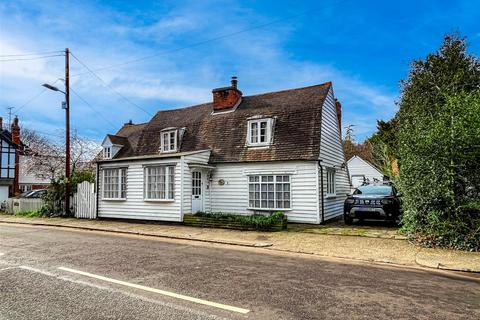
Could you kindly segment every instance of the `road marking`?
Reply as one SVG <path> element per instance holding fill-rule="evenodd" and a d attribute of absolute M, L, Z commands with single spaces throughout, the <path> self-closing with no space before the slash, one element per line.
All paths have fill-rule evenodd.
<path fill-rule="evenodd" d="M 2 268 L 1 267 L 0 272 L 2 271 L 5 271 L 15 269 L 18 267 L 4 267 L 6 268 Z"/>
<path fill-rule="evenodd" d="M 148 287 L 136 284 L 101 276 L 90 273 L 68 268 L 64 267 L 58 267 L 58 269 L 69 272 L 108 282 L 142 290 L 159 294 L 183 300 L 205 305 L 239 313 L 243 314 L 247 314 L 250 310 L 233 306 L 213 302 L 201 299 L 175 293 L 163 290 Z"/>

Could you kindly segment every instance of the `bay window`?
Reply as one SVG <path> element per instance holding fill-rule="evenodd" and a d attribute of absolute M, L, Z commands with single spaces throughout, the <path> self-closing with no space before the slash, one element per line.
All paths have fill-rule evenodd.
<path fill-rule="evenodd" d="M 103 181 L 102 185 L 103 195 L 103 199 L 120 199 L 118 200 L 126 199 L 126 182 L 127 168 L 106 168 L 102 170 L 103 172 Z"/>
<path fill-rule="evenodd" d="M 290 175 L 252 175 L 248 177 L 249 191 L 249 208 L 254 209 L 291 209 L 290 186 Z"/>
<path fill-rule="evenodd" d="M 164 166 L 149 166 L 144 168 L 144 182 L 145 180 L 144 196 L 145 200 L 174 200 L 174 181 L 175 177 L 174 173 L 175 167 L 171 165 L 167 166 L 163 165 Z"/>

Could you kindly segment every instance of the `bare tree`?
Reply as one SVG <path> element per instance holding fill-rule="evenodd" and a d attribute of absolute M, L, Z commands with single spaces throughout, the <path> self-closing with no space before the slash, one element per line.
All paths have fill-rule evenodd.
<path fill-rule="evenodd" d="M 22 129 L 22 143 L 25 145 L 24 150 L 24 160 L 22 163 L 24 172 L 28 174 L 33 174 L 39 178 L 52 179 L 56 178 L 64 173 L 64 151 L 52 140 L 40 135 L 32 130 L 26 129 Z"/>
<path fill-rule="evenodd" d="M 52 179 L 64 175 L 65 169 L 65 147 L 64 143 L 56 140 L 47 138 L 39 134 L 33 130 L 26 129 L 22 129 L 22 141 L 25 146 L 24 150 L 25 158 L 23 162 L 25 173 L 34 174 L 38 177 Z M 94 157 L 98 154 L 100 147 L 97 143 L 81 137 L 76 133 L 71 136 L 71 157 L 72 173 L 76 171 L 92 170 L 94 166 Z"/>
<path fill-rule="evenodd" d="M 101 146 L 97 142 L 84 138 L 80 136 L 75 132 L 71 137 L 71 157 L 72 173 L 76 171 L 92 171 L 95 167 L 95 159 L 101 150 Z"/>

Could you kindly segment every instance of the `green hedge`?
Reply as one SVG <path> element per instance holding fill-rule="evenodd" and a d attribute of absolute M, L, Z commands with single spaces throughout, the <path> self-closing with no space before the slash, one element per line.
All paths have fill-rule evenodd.
<path fill-rule="evenodd" d="M 452 213 L 448 217 L 444 217 L 445 213 L 441 211 L 435 212 L 431 212 L 428 218 L 430 222 L 427 227 L 413 231 L 409 228 L 404 226 L 401 230 L 410 235 L 412 239 L 421 244 L 431 247 L 437 246 L 472 251 L 479 251 L 480 245 L 480 202 L 460 206 Z M 406 216 L 405 219 L 411 219 L 411 216 Z"/>
<path fill-rule="evenodd" d="M 263 215 L 259 214 L 249 215 L 245 215 L 217 212 L 213 213 L 199 212 L 193 215 L 185 215 L 184 222 L 187 225 L 230 228 L 236 229 L 253 230 L 260 230 L 264 231 L 271 230 L 280 230 L 286 228 L 287 218 L 283 212 L 275 212 L 270 215 Z"/>

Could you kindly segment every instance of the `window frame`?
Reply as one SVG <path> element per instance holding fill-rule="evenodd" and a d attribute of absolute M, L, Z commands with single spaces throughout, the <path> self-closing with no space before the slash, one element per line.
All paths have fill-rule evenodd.
<path fill-rule="evenodd" d="M 143 200 L 150 202 L 175 202 L 175 179 L 176 175 L 175 172 L 176 164 L 156 164 L 154 165 L 150 165 L 144 166 L 144 172 L 143 176 L 144 180 L 143 193 Z M 157 190 L 149 190 L 151 176 L 149 177 L 148 171 L 154 168 L 164 168 L 163 177 L 164 175 L 164 187 L 163 192 L 166 198 L 149 198 L 149 192 L 162 192 L 157 185 Z"/>
<path fill-rule="evenodd" d="M 292 176 L 289 174 L 249 174 L 247 177 L 247 188 L 248 210 L 263 211 L 288 211 L 292 210 Z M 281 190 L 277 188 L 278 185 L 282 185 L 282 189 L 284 185 L 288 185 L 288 190 Z M 251 201 L 258 202 L 260 206 L 251 206 Z M 273 183 L 273 191 L 268 190 L 268 185 Z M 269 200 L 268 193 L 273 192 L 273 199 Z M 269 201 L 273 201 L 274 207 L 268 207 Z M 278 199 L 278 192 L 282 192 L 282 199 Z M 262 198 L 262 193 L 267 193 L 267 199 Z M 282 207 L 278 207 L 278 201 L 283 201 Z M 262 190 L 262 185 L 267 184 L 266 190 Z M 258 176 L 258 181 L 250 181 L 254 178 Z M 266 201 L 267 206 L 262 206 L 262 202 Z M 268 181 L 268 177 L 273 177 L 273 181 Z M 262 177 L 266 177 L 267 181 L 263 181 Z M 259 196 L 258 200 L 255 196 L 257 192 Z M 250 198 L 252 193 L 254 193 L 254 198 Z M 285 202 L 288 202 L 288 207 L 285 207 Z M 288 197 L 286 200 L 285 196 L 288 192 Z M 281 181 L 279 181 L 278 177 L 282 177 Z M 251 185 L 254 186 L 252 192 Z M 255 185 L 259 185 L 256 190 Z"/>
<path fill-rule="evenodd" d="M 326 171 L 326 196 L 329 197 L 335 197 L 336 195 L 337 188 L 336 187 L 336 170 L 333 168 L 327 168 Z"/>
<path fill-rule="evenodd" d="M 103 154 L 105 159 L 111 159 L 112 157 L 112 147 L 110 146 L 105 146 L 103 149 Z"/>
<path fill-rule="evenodd" d="M 247 127 L 247 146 L 254 147 L 265 147 L 271 145 L 273 136 L 273 118 L 260 118 L 256 119 L 248 120 Z M 266 123 L 265 130 L 265 142 L 260 142 L 261 133 L 262 129 L 262 123 Z M 252 131 L 254 124 L 256 127 L 254 135 Z M 257 137 L 257 142 L 252 141 L 253 137 Z"/>
<path fill-rule="evenodd" d="M 178 148 L 178 130 L 176 129 L 170 129 L 172 130 L 167 130 L 161 131 L 160 136 L 160 142 L 161 140 L 160 147 L 160 151 L 161 153 L 165 153 L 176 152 Z M 164 136 L 167 136 L 168 141 L 169 141 L 167 150 L 165 150 L 165 146 Z M 172 133 L 174 138 L 173 145 L 173 149 L 171 148 L 172 144 L 170 140 Z"/>
<path fill-rule="evenodd" d="M 16 156 L 17 158 L 16 152 L 16 148 L 12 145 L 5 141 L 0 139 L 1 140 L 0 161 L 0 178 L 13 179 L 15 178 Z"/>
<path fill-rule="evenodd" d="M 127 200 L 127 191 L 128 185 L 127 181 L 128 173 L 128 167 L 123 166 L 121 167 L 106 167 L 102 168 L 102 185 L 101 194 L 102 200 L 111 201 L 123 201 Z M 117 197 L 106 197 L 105 194 L 106 190 L 105 186 L 106 172 L 112 170 L 117 170 L 117 175 L 118 179 L 117 184 L 117 190 L 107 190 L 111 192 L 117 191 Z"/>

